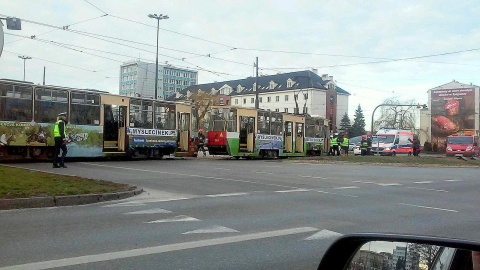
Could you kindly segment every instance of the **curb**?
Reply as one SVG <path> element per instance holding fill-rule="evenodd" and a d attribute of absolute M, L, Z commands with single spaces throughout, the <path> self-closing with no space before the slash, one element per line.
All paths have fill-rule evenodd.
<path fill-rule="evenodd" d="M 108 201 L 125 199 L 131 197 L 141 194 L 144 190 L 141 188 L 136 188 L 135 186 L 135 190 L 126 191 L 113 193 L 95 194 L 74 195 L 64 196 L 31 197 L 31 198 L 4 199 L 0 199 L 0 210 L 5 210 L 27 208 L 41 208 L 45 207 L 68 206 L 90 204 Z"/>

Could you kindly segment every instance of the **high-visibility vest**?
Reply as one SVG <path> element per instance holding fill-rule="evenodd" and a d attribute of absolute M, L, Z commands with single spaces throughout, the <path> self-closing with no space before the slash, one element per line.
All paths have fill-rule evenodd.
<path fill-rule="evenodd" d="M 338 146 L 338 142 L 337 138 L 332 138 L 331 141 L 331 146 Z"/>
<path fill-rule="evenodd" d="M 368 145 L 368 142 L 366 140 L 362 140 L 361 143 L 361 148 L 363 149 L 367 149 Z"/>
<path fill-rule="evenodd" d="M 54 137 L 62 137 L 60 133 L 60 131 L 59 126 L 60 122 L 64 122 L 62 120 L 58 120 L 55 124 L 54 131 Z M 64 137 L 68 136 L 66 134 L 66 128 L 64 124 Z"/>
<path fill-rule="evenodd" d="M 349 146 L 349 139 L 347 138 L 343 138 L 343 140 L 341 144 L 343 146 Z"/>

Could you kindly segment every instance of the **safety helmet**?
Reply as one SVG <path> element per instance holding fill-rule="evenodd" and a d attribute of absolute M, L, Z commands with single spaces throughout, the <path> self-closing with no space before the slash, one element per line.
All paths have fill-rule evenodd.
<path fill-rule="evenodd" d="M 197 131 L 202 132 L 203 132 L 203 129 L 200 129 Z"/>
<path fill-rule="evenodd" d="M 330 135 L 330 138 L 333 138 L 333 135 Z"/>
<path fill-rule="evenodd" d="M 61 112 L 63 113 L 59 113 L 58 116 L 65 116 L 66 117 L 67 116 L 67 112 Z"/>
<path fill-rule="evenodd" d="M 335 136 L 338 136 L 338 133 L 335 133 Z"/>
<path fill-rule="evenodd" d="M 362 135 L 362 139 L 366 139 L 366 135 Z"/>

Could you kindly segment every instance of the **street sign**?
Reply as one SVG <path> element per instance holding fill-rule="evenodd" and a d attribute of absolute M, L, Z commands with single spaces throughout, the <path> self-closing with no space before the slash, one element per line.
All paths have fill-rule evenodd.
<path fill-rule="evenodd" d="M 21 20 L 17 18 L 6 18 L 7 28 L 7 29 L 12 30 L 21 30 Z"/>

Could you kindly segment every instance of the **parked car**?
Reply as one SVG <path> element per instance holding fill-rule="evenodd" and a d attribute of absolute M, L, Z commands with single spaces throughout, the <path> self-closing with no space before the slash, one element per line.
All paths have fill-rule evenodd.
<path fill-rule="evenodd" d="M 357 137 L 350 138 L 349 143 L 349 151 L 354 151 L 354 149 L 358 142 L 359 143 L 360 143 L 362 138 L 360 137 L 362 136 L 355 136 Z"/>

